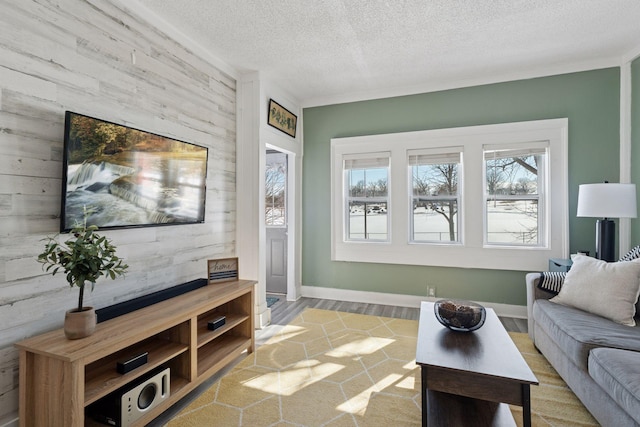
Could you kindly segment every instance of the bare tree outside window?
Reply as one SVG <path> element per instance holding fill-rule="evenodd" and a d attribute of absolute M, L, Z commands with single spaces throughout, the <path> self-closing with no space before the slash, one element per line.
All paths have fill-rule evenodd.
<path fill-rule="evenodd" d="M 272 161 L 266 165 L 265 174 L 265 224 L 268 226 L 284 226 L 286 223 L 286 179 L 287 175 L 286 164 L 286 155 L 282 154 L 280 161 Z"/>
<path fill-rule="evenodd" d="M 444 157 L 457 158 L 456 162 L 440 162 L 442 155 L 432 157 L 427 155 L 410 156 L 412 179 L 412 205 L 413 209 L 412 222 L 412 240 L 418 242 L 422 241 L 429 242 L 458 242 L 458 217 L 459 203 L 458 176 L 460 153 L 455 153 Z"/>
<path fill-rule="evenodd" d="M 485 185 L 487 198 L 486 205 L 486 222 L 485 237 L 488 244 L 537 245 L 541 244 L 540 226 L 540 207 L 542 183 L 543 176 L 539 171 L 545 160 L 546 153 L 545 149 L 529 149 L 524 156 L 521 150 L 485 151 L 486 180 Z"/>

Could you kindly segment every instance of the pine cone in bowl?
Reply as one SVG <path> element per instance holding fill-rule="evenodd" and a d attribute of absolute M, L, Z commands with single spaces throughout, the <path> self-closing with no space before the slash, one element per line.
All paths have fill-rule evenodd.
<path fill-rule="evenodd" d="M 484 323 L 486 315 L 486 311 L 484 307 L 479 304 L 473 302 L 461 300 L 438 300 L 434 305 L 434 310 L 437 320 L 444 326 L 452 330 L 466 332 L 474 331 L 480 328 Z"/>

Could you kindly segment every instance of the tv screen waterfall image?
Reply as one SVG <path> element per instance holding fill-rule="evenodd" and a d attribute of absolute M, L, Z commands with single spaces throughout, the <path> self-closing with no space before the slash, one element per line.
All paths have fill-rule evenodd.
<path fill-rule="evenodd" d="M 95 225 L 101 228 L 117 228 L 196 223 L 204 222 L 206 184 L 207 148 L 71 112 L 66 112 L 61 224 L 61 231 L 68 231 L 83 220 L 85 206 L 88 213 L 88 225 Z"/>

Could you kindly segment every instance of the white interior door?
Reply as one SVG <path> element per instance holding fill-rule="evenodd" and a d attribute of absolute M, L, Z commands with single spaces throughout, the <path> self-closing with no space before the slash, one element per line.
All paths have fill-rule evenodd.
<path fill-rule="evenodd" d="M 266 156 L 265 181 L 265 216 L 266 238 L 266 291 L 270 293 L 287 294 L 287 259 L 288 253 L 287 249 L 288 231 L 287 206 L 287 154 L 272 150 L 268 150 Z"/>

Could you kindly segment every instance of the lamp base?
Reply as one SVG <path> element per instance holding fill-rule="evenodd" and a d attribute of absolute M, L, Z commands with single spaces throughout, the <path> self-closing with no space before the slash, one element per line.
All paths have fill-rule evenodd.
<path fill-rule="evenodd" d="M 596 225 L 596 258 L 609 262 L 613 262 L 615 259 L 615 221 L 605 218 L 597 220 Z"/>

